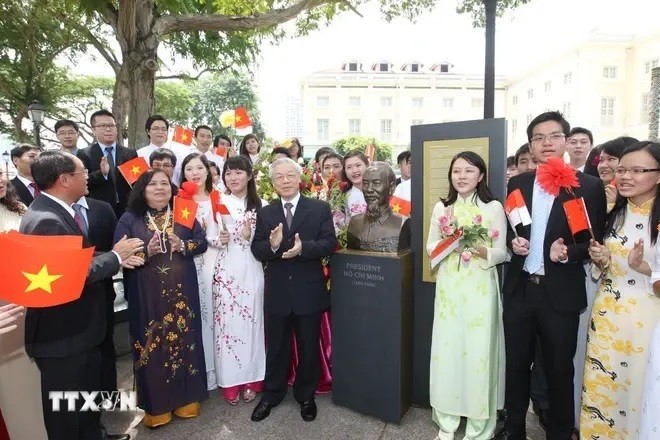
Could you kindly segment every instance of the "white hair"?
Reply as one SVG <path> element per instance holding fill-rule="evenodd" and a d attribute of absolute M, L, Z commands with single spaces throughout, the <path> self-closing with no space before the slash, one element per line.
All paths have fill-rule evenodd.
<path fill-rule="evenodd" d="M 270 164 L 269 170 L 269 174 L 271 181 L 274 181 L 274 172 L 275 168 L 281 165 L 292 165 L 298 174 L 298 175 L 302 175 L 302 167 L 295 161 L 290 158 L 286 157 L 282 158 L 276 160 Z"/>

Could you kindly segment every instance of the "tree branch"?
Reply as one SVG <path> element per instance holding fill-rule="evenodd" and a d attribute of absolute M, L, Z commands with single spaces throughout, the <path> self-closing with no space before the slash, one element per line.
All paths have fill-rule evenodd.
<path fill-rule="evenodd" d="M 278 25 L 286 22 L 294 18 L 302 12 L 322 5 L 336 2 L 338 0 L 301 0 L 291 6 L 249 16 L 232 16 L 216 14 L 191 14 L 163 15 L 158 18 L 154 26 L 154 32 L 158 35 L 163 36 L 171 33 L 195 31 L 246 31 L 258 28 Z"/>
<path fill-rule="evenodd" d="M 200 71 L 196 76 L 192 76 L 188 74 L 184 73 L 180 74 L 163 76 L 156 76 L 155 79 L 158 80 L 176 79 L 187 80 L 198 80 L 202 74 L 209 72 L 222 72 L 227 70 L 231 67 L 228 64 L 220 68 L 206 68 Z"/>

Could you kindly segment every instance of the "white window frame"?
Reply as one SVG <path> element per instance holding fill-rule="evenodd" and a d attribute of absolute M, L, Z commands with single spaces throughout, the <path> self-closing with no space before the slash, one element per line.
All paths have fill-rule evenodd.
<path fill-rule="evenodd" d="M 328 96 L 317 96 L 316 100 L 317 106 L 322 108 L 329 107 L 330 99 L 330 97 Z"/>
<path fill-rule="evenodd" d="M 380 122 L 380 139 L 386 141 L 390 141 L 392 138 L 392 123 L 393 123 L 392 119 L 381 119 Z"/>
<path fill-rule="evenodd" d="M 317 120 L 317 139 L 320 141 L 329 141 L 329 119 L 325 118 L 320 118 L 318 119 Z"/>
<path fill-rule="evenodd" d="M 349 135 L 360 135 L 361 133 L 361 119 L 357 119 L 353 118 L 355 119 L 349 119 L 348 122 L 348 129 Z"/>

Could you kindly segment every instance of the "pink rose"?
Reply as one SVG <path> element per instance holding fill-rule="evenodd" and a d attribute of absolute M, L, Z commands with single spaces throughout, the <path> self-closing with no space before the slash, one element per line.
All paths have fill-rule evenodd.
<path fill-rule="evenodd" d="M 449 217 L 444 216 L 440 216 L 439 220 L 440 226 L 448 226 L 450 222 L 448 218 Z"/>
<path fill-rule="evenodd" d="M 472 254 L 471 252 L 466 250 L 461 253 L 460 257 L 463 262 L 468 263 L 470 260 L 472 256 Z"/>
<path fill-rule="evenodd" d="M 488 236 L 493 239 L 497 239 L 499 236 L 499 231 L 495 229 L 491 230 L 490 229 Z"/>
<path fill-rule="evenodd" d="M 452 226 L 446 225 L 447 226 L 442 226 L 442 228 L 441 229 L 443 234 L 447 236 L 454 234 L 454 229 Z"/>
<path fill-rule="evenodd" d="M 478 215 L 474 217 L 473 222 L 476 225 L 480 225 L 482 222 L 482 216 L 480 215 Z"/>

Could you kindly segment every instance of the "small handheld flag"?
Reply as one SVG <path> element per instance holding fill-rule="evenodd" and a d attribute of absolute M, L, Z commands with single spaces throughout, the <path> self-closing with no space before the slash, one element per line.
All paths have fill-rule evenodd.
<path fill-rule="evenodd" d="M 431 262 L 431 269 L 435 269 L 438 264 L 449 255 L 458 248 L 460 239 L 463 235 L 463 228 L 459 228 L 454 234 L 440 241 L 433 251 L 429 255 Z"/>
<path fill-rule="evenodd" d="M 198 207 L 197 203 L 193 200 L 184 198 L 177 195 L 174 199 L 173 208 L 174 212 L 173 217 L 174 222 L 186 227 L 192 230 L 194 223 Z"/>
<path fill-rule="evenodd" d="M 244 129 L 253 125 L 253 124 L 249 116 L 245 107 L 237 107 L 234 112 L 234 125 L 236 129 Z"/>
<path fill-rule="evenodd" d="M 131 187 L 135 181 L 146 171 L 150 168 L 146 161 L 143 157 L 139 156 L 131 160 L 122 164 L 117 167 L 124 178 Z"/>
<path fill-rule="evenodd" d="M 227 152 L 227 148 L 223 146 L 224 147 L 216 147 L 214 151 L 215 154 L 223 158 L 226 158 Z"/>
<path fill-rule="evenodd" d="M 193 130 L 186 127 L 181 126 L 177 126 L 174 131 L 172 141 L 188 146 L 192 145 L 193 135 L 194 134 Z"/>
<path fill-rule="evenodd" d="M 514 232 L 517 236 L 516 228 L 520 223 L 524 226 L 531 224 L 531 217 L 526 205 L 524 198 L 520 189 L 516 189 L 509 194 L 506 199 L 504 208 L 508 219 Z"/>
<path fill-rule="evenodd" d="M 411 202 L 402 198 L 395 196 L 391 196 L 389 204 L 393 212 L 404 216 L 409 217 L 411 213 Z"/>
<path fill-rule="evenodd" d="M 594 235 L 592 229 L 589 217 L 586 210 L 586 206 L 583 197 L 572 199 L 563 203 L 564 210 L 567 218 L 568 224 L 572 234 L 574 235 L 581 231 L 586 230 L 590 232 L 592 239 L 594 239 Z"/>
<path fill-rule="evenodd" d="M 0 235 L 0 249 L 11 249 L 11 258 L 7 258 L 0 267 L 0 277 L 3 281 L 3 287 L 0 291 L 0 298 L 11 303 L 36 308 L 56 306 L 74 301 L 80 298 L 94 253 L 94 247 L 82 249 L 82 236 L 47 236 L 25 235 L 15 232 Z"/>

